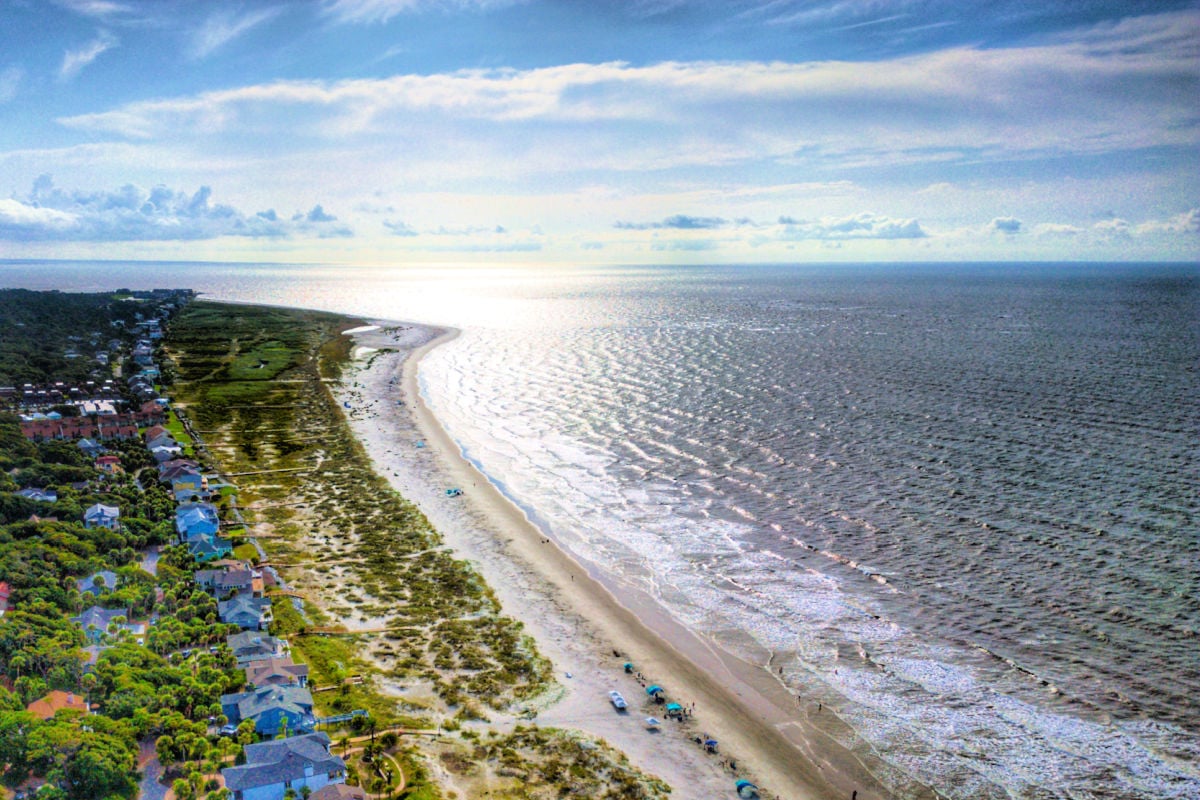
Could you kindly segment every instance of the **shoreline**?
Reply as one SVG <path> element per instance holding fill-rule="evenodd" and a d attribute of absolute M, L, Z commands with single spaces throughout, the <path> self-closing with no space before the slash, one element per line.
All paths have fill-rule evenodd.
<path fill-rule="evenodd" d="M 426 354 L 460 335 L 456 329 L 398 323 L 422 341 L 404 344 L 386 330 L 397 322 L 375 322 L 375 330 L 354 330 L 355 356 L 338 395 L 354 396 L 360 405 L 347 412 L 349 423 L 381 475 L 420 506 L 453 550 L 472 561 L 499 597 L 506 613 L 522 621 L 545 655 L 553 661 L 564 691 L 539 713 L 537 724 L 579 728 L 611 741 L 643 769 L 667 779 L 680 797 L 708 797 L 715 791 L 732 793 L 733 781 L 744 776 L 779 798 L 850 798 L 855 791 L 862 800 L 892 796 L 865 762 L 823 728 L 843 725 L 832 713 L 815 721 L 808 702 L 796 696 L 766 669 L 734 656 L 675 620 L 648 595 L 621 584 L 552 541 L 467 459 L 420 394 L 419 363 Z M 620 719 L 608 709 L 603 687 L 619 689 L 630 701 L 629 718 L 662 711 L 645 703 L 641 686 L 620 667 L 627 658 L 648 681 L 662 683 L 673 701 L 695 704 L 695 715 L 683 736 L 668 722 L 649 753 L 639 719 Z M 700 731 L 719 740 L 722 755 L 707 754 L 689 738 Z M 440 486 L 427 485 L 435 475 L 465 489 L 462 498 L 446 498 Z M 418 449 L 410 439 L 417 435 L 429 446 Z M 362 351 L 373 354 L 365 364 L 359 356 Z M 871 758 L 878 769 L 890 768 Z"/>

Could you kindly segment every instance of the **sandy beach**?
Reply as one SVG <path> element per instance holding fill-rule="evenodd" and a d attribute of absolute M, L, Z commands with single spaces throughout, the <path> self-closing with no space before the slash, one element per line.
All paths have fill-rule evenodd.
<path fill-rule="evenodd" d="M 355 331 L 356 367 L 345 375 L 339 394 L 353 429 L 379 472 L 403 495 L 418 505 L 458 555 L 474 563 L 497 595 L 506 613 L 521 621 L 553 664 L 562 689 L 538 699 L 536 724 L 579 729 L 602 738 L 624 751 L 638 767 L 669 782 L 678 798 L 734 797 L 734 781 L 746 777 L 776 798 L 878 798 L 890 796 L 872 772 L 880 763 L 840 745 L 833 734 L 845 734 L 836 716 L 788 690 L 766 665 L 747 664 L 678 624 L 655 602 L 577 559 L 530 522 L 524 513 L 469 463 L 420 397 L 417 368 L 422 355 L 456 337 L 456 331 L 382 322 L 377 329 Z M 645 716 L 664 717 L 642 688 L 646 683 L 663 685 L 671 701 L 681 703 L 692 715 L 682 722 L 665 721 L 660 733 L 646 730 Z M 618 714 L 608 702 L 607 693 L 616 688 L 629 702 L 628 713 Z M 707 736 L 719 740 L 719 753 L 707 753 L 696 740 Z M 446 487 L 461 487 L 462 497 L 446 497 Z M 621 665 L 627 660 L 635 664 L 635 675 L 626 674 Z M 519 721 L 514 718 L 493 720 L 501 726 Z"/>

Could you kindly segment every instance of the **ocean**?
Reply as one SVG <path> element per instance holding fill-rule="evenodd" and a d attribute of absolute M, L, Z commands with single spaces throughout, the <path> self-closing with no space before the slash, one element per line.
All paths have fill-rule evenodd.
<path fill-rule="evenodd" d="M 174 285 L 193 287 L 214 298 L 298 306 L 460 327 L 464 334 L 422 362 L 421 386 L 433 410 L 470 458 L 547 533 L 612 580 L 643 588 L 683 623 L 752 661 L 782 670 L 787 683 L 845 720 L 847 745 L 870 749 L 895 769 L 952 797 L 1197 798 L 1200 791 L 1200 273 L 1194 266 L 1042 264 L 588 268 L 383 268 L 1 262 L 0 285 L 71 290 Z"/>

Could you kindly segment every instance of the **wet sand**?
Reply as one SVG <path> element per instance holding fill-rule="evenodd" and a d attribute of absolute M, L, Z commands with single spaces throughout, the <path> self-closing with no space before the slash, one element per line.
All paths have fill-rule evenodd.
<path fill-rule="evenodd" d="M 404 496 L 418 504 L 457 554 L 472 561 L 499 597 L 505 612 L 523 622 L 545 656 L 552 660 L 562 688 L 533 704 L 538 710 L 537 724 L 581 729 L 617 745 L 639 767 L 668 781 L 679 798 L 733 797 L 737 778 L 753 780 L 767 795 L 782 798 L 877 798 L 890 796 L 863 759 L 830 736 L 840 725 L 832 714 L 819 715 L 815 703 L 793 695 L 765 665 L 747 664 L 677 623 L 652 599 L 577 559 L 530 522 L 526 515 L 473 467 L 420 397 L 417 365 L 426 352 L 453 339 L 458 332 L 403 324 L 396 330 L 355 331 L 356 368 L 347 372 L 338 398 L 350 404 L 347 416 L 376 468 Z M 665 720 L 661 733 L 648 733 L 642 719 L 651 714 L 662 719 L 662 708 L 646 698 L 643 683 L 661 683 L 671 700 L 695 711 L 683 724 Z M 607 691 L 618 689 L 630 703 L 629 712 L 620 715 L 608 704 Z M 706 753 L 693 739 L 707 735 L 720 741 L 719 754 Z M 621 666 L 627 659 L 644 678 L 625 674 Z M 462 487 L 462 497 L 446 497 L 445 487 Z"/>

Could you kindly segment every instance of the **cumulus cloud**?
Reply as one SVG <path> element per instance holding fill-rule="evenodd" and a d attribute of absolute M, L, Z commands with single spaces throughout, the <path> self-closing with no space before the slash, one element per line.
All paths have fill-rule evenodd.
<path fill-rule="evenodd" d="M 621 221 L 616 222 L 614 226 L 619 229 L 632 230 L 669 229 L 686 230 L 705 230 L 719 228 L 729 224 L 728 220 L 718 217 L 707 217 L 676 214 L 657 222 L 638 223 Z"/>
<path fill-rule="evenodd" d="M 109 32 L 101 30 L 96 38 L 77 50 L 70 50 L 65 53 L 59 72 L 60 80 L 70 80 L 102 54 L 118 44 L 117 38 Z"/>
<path fill-rule="evenodd" d="M 191 54 L 194 59 L 203 59 L 231 41 L 279 15 L 283 9 L 280 7 L 259 9 L 245 14 L 236 14 L 226 11 L 217 12 L 210 16 L 192 37 Z"/>
<path fill-rule="evenodd" d="M 1008 235 L 1012 235 L 1021 231 L 1022 225 L 1022 221 L 1010 216 L 994 218 L 988 225 L 988 229 L 993 232 Z"/>
<path fill-rule="evenodd" d="M 781 238 L 788 240 L 911 239 L 925 238 L 927 234 L 916 219 L 898 219 L 865 212 L 845 217 L 827 217 L 816 220 L 805 220 L 782 216 L 779 221 L 782 228 Z"/>
<path fill-rule="evenodd" d="M 325 213 L 319 204 L 306 214 L 300 214 L 290 220 L 284 220 L 272 209 L 248 215 L 228 205 L 211 203 L 211 189 L 205 185 L 191 195 L 160 185 L 148 190 L 129 184 L 114 191 L 66 191 L 55 186 L 49 176 L 42 175 L 27 196 L 0 201 L 0 239 L 15 241 L 98 241 L 199 240 L 226 236 L 283 238 L 308 235 L 322 238 L 351 236 L 352 232 L 344 226 L 333 224 L 337 218 Z"/>
<path fill-rule="evenodd" d="M 1174 216 L 1165 220 L 1153 220 L 1137 225 L 1135 229 L 1138 234 L 1172 233 L 1200 233 L 1200 208 L 1193 208 L 1186 212 Z"/>

